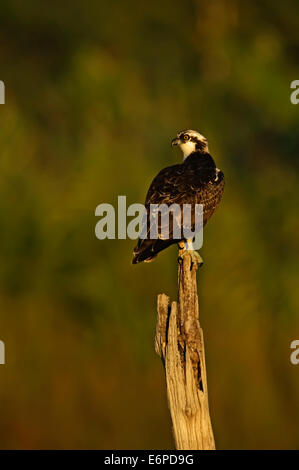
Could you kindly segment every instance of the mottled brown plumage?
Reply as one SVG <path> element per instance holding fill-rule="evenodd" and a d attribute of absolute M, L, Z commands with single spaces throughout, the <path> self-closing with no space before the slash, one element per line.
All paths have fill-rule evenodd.
<path fill-rule="evenodd" d="M 213 158 L 209 154 L 206 140 L 196 132 L 200 137 L 199 141 L 200 145 L 197 145 L 195 140 L 195 150 L 188 155 L 182 163 L 165 168 L 156 176 L 151 184 L 147 194 L 145 202 L 148 232 L 147 233 L 147 238 L 140 238 L 137 245 L 134 250 L 133 264 L 143 261 L 151 261 L 161 251 L 174 243 L 178 243 L 183 238 L 174 238 L 173 233 L 173 224 L 170 223 L 168 239 L 150 239 L 149 234 L 150 228 L 154 222 L 158 223 L 158 233 L 160 237 L 163 232 L 163 227 L 161 223 L 161 218 L 153 220 L 150 216 L 150 205 L 155 204 L 159 205 L 164 204 L 168 205 L 177 204 L 182 208 L 184 204 L 190 204 L 194 210 L 196 204 L 202 204 L 203 208 L 203 225 L 205 225 L 220 203 L 224 187 L 224 176 L 222 172 L 216 168 Z M 182 136 L 190 135 L 192 131 L 182 131 L 177 139 L 185 145 L 186 138 L 182 140 Z M 195 226 L 194 221 L 194 212 L 192 209 L 192 230 Z M 196 137 L 192 136 L 192 143 Z"/>

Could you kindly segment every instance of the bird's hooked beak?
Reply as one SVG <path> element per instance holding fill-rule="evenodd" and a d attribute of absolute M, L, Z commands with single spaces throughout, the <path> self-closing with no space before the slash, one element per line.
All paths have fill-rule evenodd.
<path fill-rule="evenodd" d="M 179 145 L 180 141 L 180 139 L 176 137 L 177 138 L 175 138 L 171 141 L 171 145 L 172 147 L 175 146 Z"/>

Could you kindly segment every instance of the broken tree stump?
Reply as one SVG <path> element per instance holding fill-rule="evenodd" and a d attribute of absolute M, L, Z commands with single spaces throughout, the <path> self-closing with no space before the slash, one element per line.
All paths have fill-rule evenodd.
<path fill-rule="evenodd" d="M 156 330 L 155 345 L 156 352 L 161 358 L 165 369 L 168 403 L 172 421 L 176 450 L 202 450 L 215 449 L 215 444 L 208 406 L 208 395 L 203 332 L 200 326 L 196 276 L 197 264 L 192 262 L 191 256 L 188 251 L 179 263 L 178 270 L 178 302 L 169 303 L 169 297 L 164 294 L 159 294 L 157 308 L 158 314 Z"/>

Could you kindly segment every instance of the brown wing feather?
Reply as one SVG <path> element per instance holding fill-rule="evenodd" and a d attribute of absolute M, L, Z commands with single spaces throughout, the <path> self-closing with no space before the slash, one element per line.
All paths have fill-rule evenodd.
<path fill-rule="evenodd" d="M 204 162 L 198 160 L 202 157 L 196 156 L 192 159 L 189 157 L 184 163 L 165 168 L 156 176 L 151 184 L 147 194 L 145 204 L 147 215 L 147 237 L 139 239 L 138 243 L 134 250 L 133 264 L 144 260 L 149 261 L 156 257 L 157 253 L 180 240 L 173 238 L 172 222 L 170 218 L 169 237 L 167 240 L 159 238 L 156 241 L 149 238 L 151 228 L 154 222 L 158 225 L 158 233 L 161 238 L 164 228 L 161 222 L 161 217 L 153 219 L 150 212 L 150 205 L 154 204 L 158 205 L 165 204 L 169 206 L 173 204 L 177 204 L 182 208 L 184 204 L 191 204 L 192 208 L 197 204 L 202 204 L 203 208 L 203 225 L 205 225 L 220 203 L 224 187 L 224 177 L 223 173 L 216 169 L 213 159 L 207 153 Z M 195 220 L 194 212 L 192 210 L 192 230 L 194 230 Z"/>

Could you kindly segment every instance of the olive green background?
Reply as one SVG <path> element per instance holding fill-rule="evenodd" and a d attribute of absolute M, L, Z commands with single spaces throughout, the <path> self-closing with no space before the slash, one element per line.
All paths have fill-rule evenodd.
<path fill-rule="evenodd" d="M 96 240 L 94 208 L 102 202 L 116 204 L 118 195 L 126 195 L 128 203 L 143 202 L 150 181 L 161 168 L 181 161 L 182 155 L 170 149 L 170 141 L 181 128 L 196 128 L 209 139 L 211 153 L 227 178 L 223 202 L 205 229 L 202 255 L 206 263 L 199 274 L 200 316 L 205 335 L 210 405 L 217 446 L 222 449 L 299 448 L 299 366 L 290 364 L 290 341 L 299 339 L 298 246 L 298 107 L 290 103 L 290 82 L 298 78 L 298 2 L 199 0 L 146 2 L 131 0 L 108 2 L 92 0 L 77 2 L 4 0 L 1 5 L 0 28 L 0 78 L 6 84 L 6 104 L 0 107 L 0 338 L 6 345 L 6 365 L 0 366 L 0 448 L 44 448 L 173 449 L 162 364 L 154 352 L 156 293 L 165 292 L 176 298 L 176 247 L 170 248 L 149 265 L 130 265 L 134 240 Z"/>

